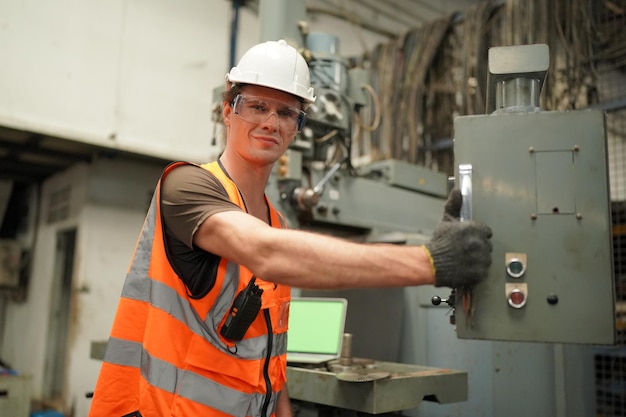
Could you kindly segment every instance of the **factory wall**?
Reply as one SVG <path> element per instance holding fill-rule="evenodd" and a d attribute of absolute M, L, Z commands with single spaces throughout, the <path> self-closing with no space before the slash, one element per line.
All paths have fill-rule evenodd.
<path fill-rule="evenodd" d="M 4 56 L 0 79 L 0 124 L 114 148 L 170 158 L 202 159 L 209 156 L 207 145 L 211 136 L 210 111 L 213 87 L 222 83 L 227 67 L 228 43 L 229 1 L 183 1 L 159 0 L 149 2 L 116 0 L 91 2 L 87 1 L 55 0 L 47 2 L 10 0 L 0 3 L 0 14 L 8 16 L 0 46 Z M 243 46 L 256 40 L 253 20 L 244 11 L 241 22 L 252 29 L 240 39 Z"/>
<path fill-rule="evenodd" d="M 59 190 L 71 188 L 64 205 L 66 214 L 59 221 L 49 224 L 45 217 L 51 214 L 49 210 L 40 211 L 35 225 L 37 238 L 33 251 L 36 255 L 34 259 L 28 285 L 26 301 L 19 303 L 11 303 L 7 306 L 5 328 L 1 345 L 2 359 L 22 374 L 32 376 L 33 382 L 31 386 L 36 396 L 40 393 L 45 364 L 46 341 L 48 334 L 49 315 L 54 312 L 50 310 L 51 296 L 53 285 L 53 274 L 55 259 L 56 235 L 59 230 L 77 228 L 82 207 L 85 199 L 87 165 L 81 164 L 68 171 L 49 179 L 42 187 L 40 192 L 41 208 L 51 204 L 51 196 Z"/>
<path fill-rule="evenodd" d="M 159 164 L 103 159 L 90 165 L 81 164 L 46 181 L 41 190 L 41 208 L 37 228 L 37 241 L 26 301 L 8 304 L 6 326 L 0 351 L 4 360 L 21 373 L 32 376 L 32 396 L 39 400 L 48 389 L 45 382 L 51 368 L 57 365 L 55 333 L 68 334 L 65 352 L 59 353 L 65 361 L 66 404 L 75 410 L 76 416 L 86 416 L 89 402 L 85 394 L 93 390 L 101 362 L 90 358 L 91 341 L 106 340 L 109 332 L 124 279 L 152 192 L 162 168 Z M 55 254 L 60 234 L 69 230 L 76 230 L 76 243 L 73 255 L 72 288 L 68 295 L 70 316 L 67 329 L 54 327 L 51 320 L 61 307 L 55 303 L 55 296 L 60 286 L 59 278 L 55 272 L 59 270 L 59 258 Z"/>

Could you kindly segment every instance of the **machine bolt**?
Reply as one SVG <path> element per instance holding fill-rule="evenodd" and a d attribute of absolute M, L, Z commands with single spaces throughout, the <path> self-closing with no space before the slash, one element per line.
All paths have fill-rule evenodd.
<path fill-rule="evenodd" d="M 576 218 L 579 220 L 583 218 L 583 217 L 582 213 L 576 213 Z"/>
<path fill-rule="evenodd" d="M 580 149 L 579 145 L 574 145 L 573 150 L 576 152 L 580 151 Z"/>
<path fill-rule="evenodd" d="M 535 152 L 535 148 L 531 146 L 530 148 L 529 146 L 529 153 L 533 153 Z"/>
<path fill-rule="evenodd" d="M 536 213 L 532 213 L 530 216 L 530 217 L 532 220 L 536 220 L 537 219 L 537 215 Z"/>
<path fill-rule="evenodd" d="M 555 294 L 550 294 L 547 296 L 547 300 L 548 304 L 552 305 L 556 305 L 557 304 L 559 300 L 557 295 Z"/>
<path fill-rule="evenodd" d="M 352 357 L 352 333 L 343 333 L 343 340 L 341 352 L 341 356 L 339 360 L 340 365 L 346 366 L 350 366 L 353 362 Z"/>

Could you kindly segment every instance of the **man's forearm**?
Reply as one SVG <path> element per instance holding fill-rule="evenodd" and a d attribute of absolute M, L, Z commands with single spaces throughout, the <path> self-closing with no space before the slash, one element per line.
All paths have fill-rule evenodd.
<path fill-rule="evenodd" d="M 276 417 L 293 417 L 293 414 L 287 388 L 288 387 L 284 386 L 278 401 L 276 408 Z"/>
<path fill-rule="evenodd" d="M 257 247 L 260 275 L 269 280 L 301 288 L 322 288 L 326 289 L 341 288 L 388 287 L 434 284 L 434 271 L 426 251 L 420 246 L 382 244 L 362 244 L 298 230 L 289 230 Z"/>
<path fill-rule="evenodd" d="M 282 230 L 269 227 L 259 220 L 244 213 L 231 211 L 214 214 L 202 224 L 194 238 L 194 243 L 205 250 L 247 267 L 251 272 L 265 280 L 300 288 L 321 288 L 326 289 L 409 286 L 414 285 L 431 285 L 435 283 L 433 266 L 427 250 L 421 246 L 357 243 L 326 235 L 299 230 Z"/>

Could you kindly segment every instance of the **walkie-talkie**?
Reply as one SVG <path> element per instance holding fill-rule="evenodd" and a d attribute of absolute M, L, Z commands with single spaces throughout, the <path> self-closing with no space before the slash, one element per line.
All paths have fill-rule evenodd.
<path fill-rule="evenodd" d="M 255 284 L 256 277 L 253 276 L 244 290 L 237 295 L 229 311 L 228 316 L 223 326 L 220 331 L 220 334 L 227 339 L 235 341 L 241 340 L 250 326 L 257 316 L 261 308 L 261 296 L 264 291 Z"/>

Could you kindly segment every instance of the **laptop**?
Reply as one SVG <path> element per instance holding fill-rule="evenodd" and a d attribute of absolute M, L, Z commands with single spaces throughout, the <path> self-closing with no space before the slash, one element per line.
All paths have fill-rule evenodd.
<path fill-rule="evenodd" d="M 318 364 L 339 358 L 341 353 L 348 301 L 344 298 L 304 297 L 293 297 L 290 304 L 289 317 L 289 325 L 287 337 L 287 363 Z"/>

